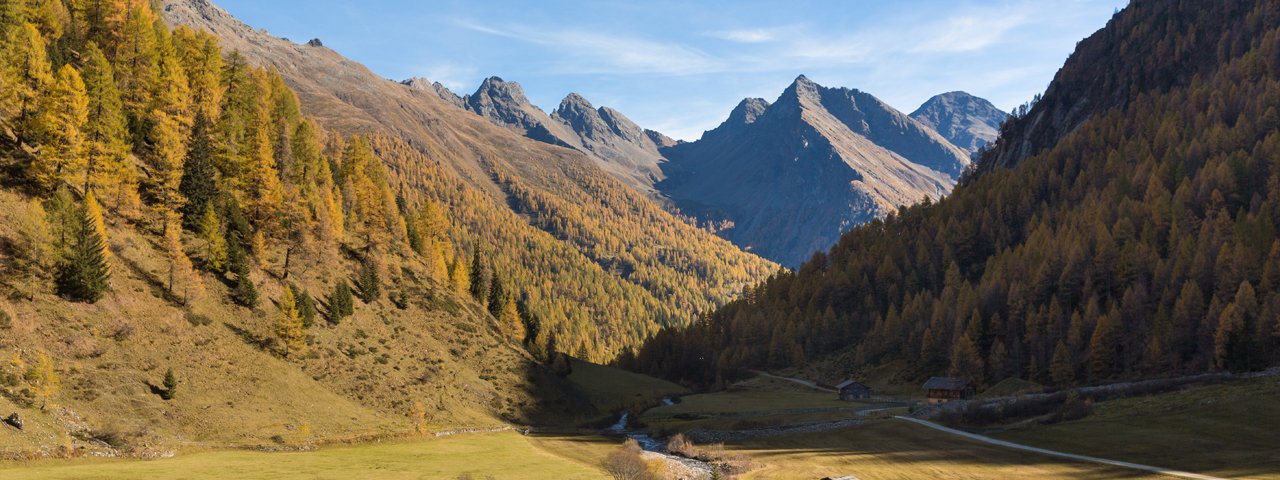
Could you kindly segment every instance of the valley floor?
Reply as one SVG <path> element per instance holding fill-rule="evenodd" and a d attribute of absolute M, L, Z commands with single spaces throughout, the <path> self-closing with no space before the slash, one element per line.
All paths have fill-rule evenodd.
<path fill-rule="evenodd" d="M 893 418 L 905 410 L 904 403 L 888 398 L 859 402 L 838 402 L 831 393 L 819 392 L 781 379 L 757 378 L 716 393 L 685 396 L 679 403 L 652 408 L 640 416 L 641 427 L 658 436 L 676 432 L 733 433 L 725 452 L 746 457 L 753 468 L 742 479 L 809 479 L 849 476 L 863 480 L 955 478 L 964 479 L 1034 478 L 1135 479 L 1174 478 L 1143 471 L 1071 460 L 991 445 Z M 377 443 L 293 453 L 222 451 L 195 453 L 154 461 L 87 459 L 0 464 L 0 478 L 7 480 L 165 478 L 188 479 L 344 479 L 348 478 L 417 479 L 497 478 L 502 479 L 586 479 L 609 478 L 599 465 L 619 444 L 619 439 L 587 434 L 522 434 L 511 431 Z M 1007 430 L 988 428 L 979 432 L 992 437 L 1043 448 L 1228 478 L 1280 478 L 1280 415 L 1274 407 L 1280 380 L 1265 378 L 1151 396 L 1101 402 L 1086 419 L 1059 424 Z M 624 386 L 636 383 L 612 381 L 592 394 L 612 396 L 614 403 L 637 395 Z M 590 386 L 592 379 L 614 378 L 604 368 L 578 364 L 575 377 Z M 801 433 L 781 433 L 777 430 L 800 424 L 818 426 Z M 649 387 L 671 387 L 657 382 Z"/>

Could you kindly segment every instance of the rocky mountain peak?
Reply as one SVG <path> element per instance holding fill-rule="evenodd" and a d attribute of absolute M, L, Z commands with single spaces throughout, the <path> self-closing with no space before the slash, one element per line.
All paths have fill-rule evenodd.
<path fill-rule="evenodd" d="M 970 152 L 975 152 L 996 139 L 1000 124 L 1009 116 L 986 100 L 961 91 L 954 91 L 937 95 L 925 102 L 921 107 L 911 114 L 912 118 L 936 131 L 950 142 Z"/>
<path fill-rule="evenodd" d="M 487 97 L 496 101 L 499 100 L 521 105 L 531 104 L 526 97 L 522 87 L 518 82 L 508 82 L 497 76 L 492 76 L 484 80 L 472 97 Z"/>
<path fill-rule="evenodd" d="M 752 123 L 769 108 L 770 103 L 762 98 L 746 98 L 739 103 L 731 112 L 726 123 L 733 124 L 748 124 Z"/>

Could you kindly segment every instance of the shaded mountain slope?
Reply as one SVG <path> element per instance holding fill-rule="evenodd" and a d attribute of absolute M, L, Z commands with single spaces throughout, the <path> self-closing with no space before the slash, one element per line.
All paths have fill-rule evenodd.
<path fill-rule="evenodd" d="M 801 76 L 772 104 L 760 99 L 745 99 L 719 127 L 704 134 L 701 140 L 662 150 L 671 161 L 662 167 L 668 178 L 658 186 L 684 212 L 727 227 L 720 234 L 744 248 L 787 265 L 797 265 L 815 252 L 827 248 L 847 229 L 925 198 L 937 198 L 949 191 L 968 161 L 966 154 L 929 129 L 868 94 L 854 90 L 824 88 Z"/>

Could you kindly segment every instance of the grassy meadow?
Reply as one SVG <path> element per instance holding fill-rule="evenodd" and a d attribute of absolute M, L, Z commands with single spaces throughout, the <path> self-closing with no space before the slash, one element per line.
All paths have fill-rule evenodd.
<path fill-rule="evenodd" d="M 991 435 L 998 438 L 1051 449 L 1147 464 L 1230 478 L 1280 478 L 1280 407 L 1280 378 L 1265 378 L 1221 385 L 1199 387 L 1162 395 L 1114 400 L 1096 404 L 1091 415 L 1081 420 L 1052 425 L 1013 430 Z"/>
<path fill-rule="evenodd" d="M 461 435 L 423 440 L 366 444 L 357 446 L 325 448 L 316 451 L 272 453 L 240 450 L 197 453 L 153 461 L 93 459 L 36 461 L 24 464 L 0 462 L 0 478 L 7 480 L 119 480 L 145 478 L 162 478 L 176 480 L 197 480 L 235 478 L 242 480 L 343 480 L 357 478 L 376 478 L 385 480 L 434 479 L 454 479 L 467 474 L 478 479 L 489 477 L 501 479 L 603 479 L 608 477 L 592 460 L 603 457 L 615 444 L 611 442 L 576 441 L 559 437 L 527 437 L 515 432 Z M 562 450 L 569 450 L 569 455 L 558 454 Z"/>

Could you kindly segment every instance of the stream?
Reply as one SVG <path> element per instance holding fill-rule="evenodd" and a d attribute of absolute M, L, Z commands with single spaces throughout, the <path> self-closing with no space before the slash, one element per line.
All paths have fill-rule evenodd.
<path fill-rule="evenodd" d="M 636 440 L 643 450 L 658 453 L 665 453 L 665 441 L 653 437 L 646 432 L 641 430 L 632 430 L 628 429 L 628 425 L 630 418 L 630 412 L 623 411 L 617 422 L 606 429 L 607 434 L 622 436 Z M 677 402 L 668 396 L 661 399 L 663 407 L 673 405 Z"/>

